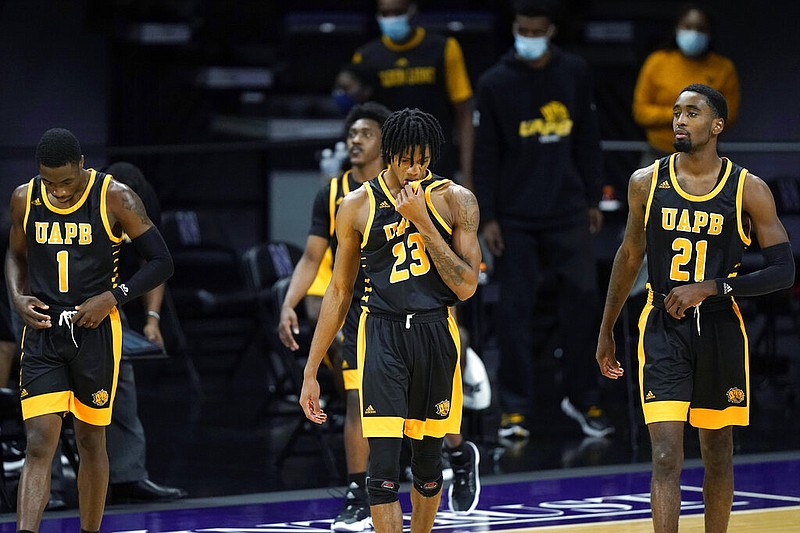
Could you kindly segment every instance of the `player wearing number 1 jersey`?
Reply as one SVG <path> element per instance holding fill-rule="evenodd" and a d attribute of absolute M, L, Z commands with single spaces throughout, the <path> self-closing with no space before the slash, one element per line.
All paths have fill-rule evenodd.
<path fill-rule="evenodd" d="M 706 531 L 726 531 L 733 498 L 732 426 L 748 426 L 750 400 L 747 339 L 744 324 L 734 297 L 760 295 L 790 286 L 794 280 L 794 262 L 786 231 L 777 216 L 773 195 L 762 180 L 717 154 L 717 140 L 727 120 L 727 102 L 719 92 L 705 85 L 693 84 L 681 91 L 672 110 L 676 153 L 634 173 L 629 182 L 629 212 L 625 236 L 614 260 L 596 356 L 602 374 L 615 380 L 624 374 L 615 356 L 613 327 L 648 251 L 648 297 L 639 322 L 639 369 L 641 401 L 652 444 L 651 499 L 655 532 L 677 532 L 681 498 L 680 480 L 683 458 L 683 437 L 685 421 L 698 428 L 705 473 L 703 486 Z M 743 250 L 751 244 L 751 233 L 757 238 L 767 265 L 754 272 L 739 274 Z"/>
<path fill-rule="evenodd" d="M 332 280 L 326 292 L 305 370 L 300 402 L 308 419 L 321 424 L 328 417 L 319 407 L 318 366 L 346 314 L 360 262 L 367 278 L 365 289 L 365 310 L 361 315 L 357 342 L 361 384 L 362 427 L 370 448 L 367 486 L 374 526 L 378 533 L 401 530 L 403 517 L 398 497 L 402 436 L 411 437 L 413 488 L 411 493 L 413 530 L 430 532 L 441 497 L 442 479 L 441 447 L 444 434 L 460 432 L 461 386 L 458 331 L 447 306 L 470 297 L 476 290 L 481 255 L 477 237 L 479 217 L 476 199 L 468 189 L 430 174 L 428 167 L 438 156 L 443 136 L 436 118 L 415 108 L 394 112 L 384 124 L 381 137 L 383 157 L 390 167 L 343 199 L 336 221 L 338 244 Z"/>
<path fill-rule="evenodd" d="M 81 531 L 99 531 L 106 497 L 109 472 L 104 429 L 110 422 L 123 343 L 118 307 L 163 283 L 172 273 L 172 260 L 161 235 L 149 219 L 139 197 L 126 186 L 93 169 L 84 169 L 79 141 L 68 130 L 56 128 L 44 133 L 35 151 L 40 174 L 14 190 L 11 201 L 11 228 L 5 269 L 10 297 L 25 323 L 22 345 L 20 393 L 28 446 L 18 492 L 18 531 L 37 531 L 48 499 L 52 460 L 61 430 L 63 414 L 72 413 L 80 462 L 78 482 Z M 123 233 L 129 236 L 146 263 L 129 280 L 120 280 L 117 266 Z"/>

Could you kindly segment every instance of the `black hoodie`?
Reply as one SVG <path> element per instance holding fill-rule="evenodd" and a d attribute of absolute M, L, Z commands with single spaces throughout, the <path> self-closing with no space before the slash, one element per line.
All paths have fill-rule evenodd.
<path fill-rule="evenodd" d="M 587 222 L 586 214 L 589 207 L 596 207 L 601 195 L 602 153 L 589 67 L 582 58 L 551 46 L 551 59 L 542 69 L 534 69 L 516 58 L 513 49 L 481 76 L 477 86 L 477 107 L 479 122 L 476 132 L 474 159 L 474 174 L 475 186 L 483 221 L 497 220 L 502 224 L 534 229 L 570 226 Z"/>

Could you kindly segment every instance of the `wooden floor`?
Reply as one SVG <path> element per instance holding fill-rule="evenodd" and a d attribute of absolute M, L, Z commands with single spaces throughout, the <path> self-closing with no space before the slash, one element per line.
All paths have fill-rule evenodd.
<path fill-rule="evenodd" d="M 790 508 L 744 511 L 732 513 L 728 531 L 738 533 L 784 533 L 800 531 L 800 506 Z M 504 530 L 504 533 L 525 533 L 529 532 L 542 533 L 558 533 L 567 531 L 577 533 L 653 533 L 652 520 L 648 519 L 627 520 L 588 524 L 576 524 L 538 528 L 529 528 Z M 703 515 L 682 516 L 678 525 L 681 533 L 705 533 Z"/>

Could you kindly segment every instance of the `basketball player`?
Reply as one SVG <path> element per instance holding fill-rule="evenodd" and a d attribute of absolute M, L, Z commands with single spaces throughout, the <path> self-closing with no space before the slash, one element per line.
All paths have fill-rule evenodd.
<path fill-rule="evenodd" d="M 121 324 L 117 307 L 163 283 L 173 273 L 172 259 L 162 237 L 147 216 L 139 197 L 124 185 L 93 169 L 86 169 L 78 140 L 68 130 L 56 128 L 44 133 L 35 151 L 40 174 L 14 190 L 10 206 L 12 223 L 6 265 L 7 286 L 14 305 L 24 321 L 21 367 L 21 401 L 28 445 L 18 491 L 18 531 L 37 531 L 48 499 L 52 460 L 61 430 L 63 414 L 72 413 L 80 462 L 78 481 L 81 532 L 97 532 L 100 528 L 107 491 L 109 469 L 104 428 L 110 423 L 122 346 Z M 116 269 L 123 233 L 128 235 L 146 262 L 129 280 L 119 280 Z"/>
<path fill-rule="evenodd" d="M 634 172 L 629 183 L 629 213 L 624 239 L 614 260 L 596 356 L 602 374 L 615 380 L 624 374 L 615 356 L 613 327 L 648 251 L 648 298 L 640 319 L 639 364 L 641 401 L 652 444 L 651 500 L 655 532 L 677 532 L 681 498 L 680 482 L 685 421 L 698 428 L 704 467 L 705 532 L 726 532 L 733 498 L 732 426 L 748 426 L 750 398 L 747 336 L 735 297 L 760 295 L 791 286 L 794 280 L 794 262 L 787 234 L 778 218 L 772 193 L 762 180 L 726 158 L 719 158 L 716 145 L 728 116 L 726 100 L 717 90 L 697 83 L 684 88 L 673 106 L 674 153 Z M 767 263 L 761 270 L 738 276 L 744 249 L 751 244 L 751 233 L 755 233 Z"/>
<path fill-rule="evenodd" d="M 330 280 L 330 267 L 323 264 L 327 255 L 336 250 L 335 217 L 344 196 L 378 174 L 384 167 L 381 151 L 381 128 L 391 113 L 385 106 L 372 102 L 354 105 L 345 119 L 346 144 L 352 168 L 339 177 L 333 179 L 318 192 L 314 203 L 312 222 L 303 255 L 295 269 L 282 305 L 278 331 L 282 343 L 293 351 L 299 348 L 294 335 L 299 332 L 295 308 L 314 286 L 319 285 L 323 294 Z M 356 354 L 356 335 L 364 286 L 361 274 L 355 284 L 352 300 L 343 326 L 342 369 L 345 393 L 346 411 L 344 427 L 344 444 L 348 478 L 348 488 L 343 509 L 335 518 L 331 528 L 335 531 L 362 531 L 370 526 L 370 515 L 366 492 L 366 468 L 370 449 L 361 432 L 358 369 Z"/>
<path fill-rule="evenodd" d="M 319 406 L 318 368 L 350 305 L 355 278 L 361 263 L 366 277 L 364 311 L 360 318 L 357 342 L 361 380 L 359 386 L 363 435 L 368 438 L 370 454 L 367 487 L 374 527 L 379 533 L 402 531 L 402 513 L 398 498 L 402 436 L 412 438 L 412 530 L 430 532 L 441 499 L 442 477 L 441 448 L 444 434 L 460 432 L 462 402 L 459 339 L 456 323 L 446 308 L 475 294 L 481 257 L 477 236 L 479 213 L 474 195 L 465 188 L 430 173 L 428 168 L 438 156 L 444 138 L 437 120 L 427 113 L 407 108 L 392 114 L 384 125 L 381 138 L 382 154 L 389 167 L 343 200 L 337 217 L 336 232 L 339 243 L 331 282 L 325 294 L 305 371 L 300 403 L 308 419 L 321 424 L 328 418 Z"/>

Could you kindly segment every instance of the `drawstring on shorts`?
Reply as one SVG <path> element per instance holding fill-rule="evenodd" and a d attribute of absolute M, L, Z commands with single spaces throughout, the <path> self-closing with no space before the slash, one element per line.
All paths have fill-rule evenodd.
<path fill-rule="evenodd" d="M 73 310 L 65 310 L 60 313 L 58 325 L 68 327 L 70 331 L 71 337 L 76 348 L 78 348 L 78 345 L 75 339 L 74 334 L 74 325 L 72 321 L 73 316 L 79 311 Z"/>
<path fill-rule="evenodd" d="M 701 335 L 700 324 L 700 307 L 702 303 L 703 302 L 699 302 L 694 308 L 694 315 L 696 319 L 697 333 L 699 337 Z"/>

